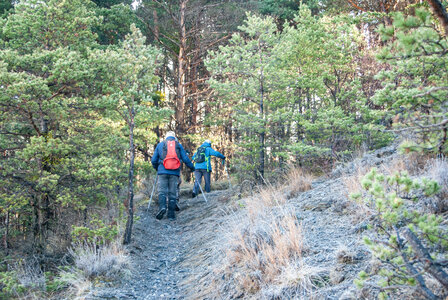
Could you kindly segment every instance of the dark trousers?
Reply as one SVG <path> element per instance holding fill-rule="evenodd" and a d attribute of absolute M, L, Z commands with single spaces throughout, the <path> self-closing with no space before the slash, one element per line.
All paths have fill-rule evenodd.
<path fill-rule="evenodd" d="M 195 176 L 195 182 L 193 190 L 194 193 L 197 194 L 200 192 L 199 184 L 202 184 L 202 177 L 204 177 L 205 185 L 205 190 L 207 193 L 210 192 L 210 188 L 211 172 L 209 172 L 206 170 L 198 169 L 200 170 L 195 170 L 194 174 Z"/>
<path fill-rule="evenodd" d="M 177 185 L 176 194 L 176 198 L 177 202 L 179 202 L 180 194 L 180 188 L 182 181 L 182 176 L 179 176 Z"/>
<path fill-rule="evenodd" d="M 168 217 L 174 217 L 175 211 L 176 201 L 177 187 L 179 176 L 174 175 L 161 174 L 159 177 L 159 183 L 158 187 L 159 193 L 159 209 L 167 208 L 167 198 L 168 200 Z"/>

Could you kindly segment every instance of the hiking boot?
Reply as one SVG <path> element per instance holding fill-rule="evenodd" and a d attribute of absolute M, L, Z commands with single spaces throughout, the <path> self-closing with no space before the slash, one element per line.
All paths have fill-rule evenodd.
<path fill-rule="evenodd" d="M 180 211 L 180 208 L 178 204 L 176 202 L 175 211 Z"/>
<path fill-rule="evenodd" d="M 197 194 L 194 192 L 192 192 L 192 198 L 195 198 Z"/>
<path fill-rule="evenodd" d="M 161 208 L 163 209 L 160 209 L 156 216 L 156 219 L 161 220 L 166 212 L 166 208 Z"/>
<path fill-rule="evenodd" d="M 168 210 L 168 216 L 167 214 L 168 219 L 173 220 L 175 219 L 175 212 L 170 210 Z"/>

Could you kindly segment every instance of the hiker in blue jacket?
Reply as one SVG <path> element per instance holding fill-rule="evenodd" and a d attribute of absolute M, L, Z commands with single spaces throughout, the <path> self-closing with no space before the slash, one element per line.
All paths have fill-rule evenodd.
<path fill-rule="evenodd" d="M 211 148 L 211 140 L 205 140 L 205 142 L 198 148 L 197 152 L 193 155 L 193 159 L 195 167 L 195 173 L 194 171 L 195 178 L 195 182 L 192 194 L 193 199 L 197 195 L 199 190 L 199 186 L 202 182 L 202 177 L 204 177 L 205 185 L 205 189 L 207 193 L 210 192 L 210 185 L 212 168 L 211 163 L 210 157 L 214 156 L 225 160 L 225 156 L 219 152 Z"/>
<path fill-rule="evenodd" d="M 166 134 L 166 139 L 158 144 L 151 160 L 152 166 L 156 169 L 159 178 L 158 183 L 159 197 L 158 195 L 159 210 L 156 216 L 157 219 L 162 219 L 167 210 L 166 203 L 168 197 L 168 219 L 175 219 L 176 198 L 178 181 L 180 174 L 180 163 L 178 169 L 166 169 L 164 165 L 164 160 L 167 156 L 167 150 L 166 146 L 169 141 L 175 141 L 175 154 L 180 161 L 183 162 L 194 172 L 195 168 L 182 145 L 176 141 L 174 132 L 170 131 Z"/>

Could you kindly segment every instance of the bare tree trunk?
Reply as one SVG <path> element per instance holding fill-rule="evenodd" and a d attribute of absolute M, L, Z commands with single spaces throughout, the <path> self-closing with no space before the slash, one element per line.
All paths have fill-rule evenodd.
<path fill-rule="evenodd" d="M 6 253 L 8 253 L 9 244 L 8 246 L 9 231 L 10 213 L 8 209 L 7 214 L 5 220 L 5 234 L 3 239 L 3 243 Z"/>
<path fill-rule="evenodd" d="M 261 130 L 259 137 L 260 148 L 259 153 L 259 172 L 261 177 L 264 177 L 265 157 L 265 129 L 264 104 L 264 77 L 263 60 L 261 43 L 260 41 L 258 46 L 260 53 L 260 68 L 261 66 L 260 75 L 260 90 L 259 113 L 262 124 L 260 131 Z"/>
<path fill-rule="evenodd" d="M 131 108 L 129 124 L 129 131 L 130 137 L 129 135 L 130 151 L 130 163 L 128 181 L 128 195 L 127 200 L 128 218 L 126 223 L 126 227 L 124 237 L 123 244 L 129 244 L 131 241 L 132 228 L 133 224 L 134 202 L 134 193 L 133 189 L 134 169 L 135 151 L 134 138 L 134 132 L 133 132 L 135 124 L 135 109 L 133 104 Z"/>
<path fill-rule="evenodd" d="M 446 10 L 441 1 L 437 0 L 428 0 L 428 2 L 431 7 L 433 13 L 439 20 L 444 30 L 445 36 L 448 35 L 448 15 Z"/>
<path fill-rule="evenodd" d="M 154 28 L 154 35 L 156 40 L 158 41 L 160 38 L 159 20 L 157 10 L 155 9 L 153 10 Z M 155 144 L 154 145 L 154 150 L 157 145 L 159 141 L 161 135 L 159 126 L 157 124 L 157 127 L 155 127 L 154 131 L 157 137 L 157 140 Z M 159 108 L 159 100 L 156 96 L 156 98 L 154 102 L 154 106 L 157 108 Z M 163 78 L 165 75 L 163 70 L 161 75 L 160 73 L 160 78 L 165 79 Z M 164 91 L 162 90 L 164 89 L 160 88 L 161 91 Z"/>
<path fill-rule="evenodd" d="M 186 22 L 186 8 L 188 0 L 182 0 L 180 4 L 179 33 L 179 41 L 178 64 L 177 74 L 178 76 L 177 81 L 176 102 L 175 113 L 177 135 L 182 136 L 185 132 L 185 117 L 184 113 L 186 98 L 186 55 L 187 45 Z"/>
<path fill-rule="evenodd" d="M 155 39 L 158 40 L 159 40 L 160 37 L 159 24 L 157 10 L 155 9 L 154 8 L 153 13 L 154 27 L 154 31 Z"/>

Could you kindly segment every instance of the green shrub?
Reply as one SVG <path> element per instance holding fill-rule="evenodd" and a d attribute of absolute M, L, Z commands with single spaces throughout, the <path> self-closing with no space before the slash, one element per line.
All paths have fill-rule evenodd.
<path fill-rule="evenodd" d="M 0 272 L 0 289 L 2 293 L 3 296 L 7 299 L 12 296 L 15 295 L 21 294 L 26 291 L 26 287 L 22 285 L 18 279 L 16 271 L 8 271 L 4 272 Z"/>
<path fill-rule="evenodd" d="M 102 220 L 94 219 L 96 220 L 91 221 L 91 228 L 83 226 L 73 226 L 71 236 L 72 234 L 72 241 L 75 243 L 82 243 L 86 242 L 92 244 L 96 244 L 101 245 L 109 243 L 117 239 L 118 233 L 118 229 L 117 225 L 111 224 L 106 226 Z"/>
<path fill-rule="evenodd" d="M 378 272 L 360 272 L 359 279 L 355 282 L 358 287 L 363 287 L 367 280 L 373 275 L 378 275 L 381 279 L 372 285 L 380 291 L 380 298 L 385 298 L 397 292 L 411 288 L 426 298 L 433 299 L 440 296 L 440 290 L 447 289 L 448 277 L 443 267 L 439 264 L 439 260 L 446 258 L 445 252 L 448 246 L 448 236 L 442 227 L 442 218 L 433 214 L 424 214 L 417 210 L 416 202 L 426 197 L 434 196 L 440 189 L 436 182 L 425 178 L 418 180 L 410 178 L 406 171 L 389 176 L 378 173 L 374 167 L 362 180 L 362 185 L 365 191 L 363 199 L 368 207 L 374 212 L 371 222 L 370 227 L 374 229 L 374 237 L 365 237 L 364 241 L 372 251 L 374 257 L 382 263 Z M 440 289 L 428 284 L 429 280 L 436 282 Z M 353 198 L 361 198 L 363 194 L 357 193 Z"/>

